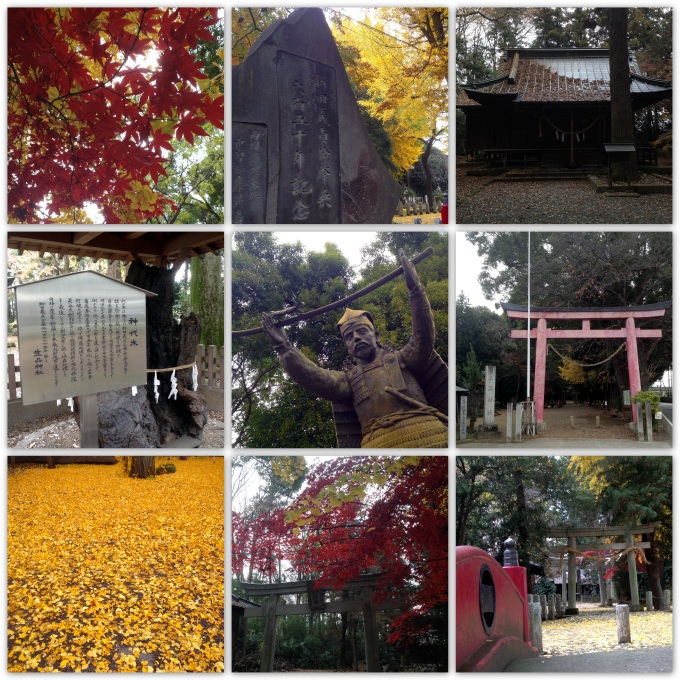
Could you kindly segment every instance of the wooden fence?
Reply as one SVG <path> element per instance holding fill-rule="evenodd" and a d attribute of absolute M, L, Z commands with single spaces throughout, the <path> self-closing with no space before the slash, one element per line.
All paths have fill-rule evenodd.
<path fill-rule="evenodd" d="M 224 346 L 219 349 L 214 345 L 207 346 L 207 353 L 205 345 L 198 345 L 196 359 L 199 374 L 198 385 L 224 390 Z M 18 391 L 21 387 L 20 367 L 18 363 L 18 356 L 10 352 L 8 356 L 8 399 L 12 401 L 18 399 Z"/>

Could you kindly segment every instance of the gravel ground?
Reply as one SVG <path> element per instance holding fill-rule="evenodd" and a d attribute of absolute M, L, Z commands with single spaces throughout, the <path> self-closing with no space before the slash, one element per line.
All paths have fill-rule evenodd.
<path fill-rule="evenodd" d="M 74 417 L 71 413 L 48 417 L 44 417 L 34 421 L 19 424 L 8 431 L 8 448 L 57 449 L 80 448 L 80 431 Z M 203 442 L 199 448 L 224 449 L 224 412 L 210 411 L 208 423 L 203 432 Z"/>
<path fill-rule="evenodd" d="M 672 224 L 672 195 L 659 194 L 608 197 L 603 194 L 597 194 L 588 180 L 495 183 L 485 186 L 493 177 L 467 177 L 464 169 L 456 168 L 456 189 L 457 195 L 456 224 Z"/>
<path fill-rule="evenodd" d="M 555 439 L 564 440 L 629 440 L 637 443 L 637 431 L 632 431 L 628 425 L 630 417 L 628 411 L 625 418 L 613 416 L 601 407 L 567 403 L 563 408 L 544 408 L 544 421 L 547 426 L 547 430 L 536 435 L 534 439 L 548 441 Z M 495 423 L 498 427 L 498 435 L 481 435 L 471 439 L 470 444 L 499 441 L 505 441 L 505 437 L 507 422 L 506 409 L 496 409 Z M 671 443 L 671 436 L 662 424 L 659 432 L 654 432 L 654 442 L 661 443 Z M 596 429 L 596 416 L 600 416 L 600 428 Z M 571 426 L 571 416 L 574 416 L 574 427 Z M 480 418 L 476 424 L 482 423 Z"/>

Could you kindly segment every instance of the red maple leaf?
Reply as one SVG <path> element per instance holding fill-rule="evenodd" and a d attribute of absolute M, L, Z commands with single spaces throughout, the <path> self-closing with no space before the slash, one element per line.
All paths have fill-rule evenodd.
<path fill-rule="evenodd" d="M 203 8 L 69 8 L 11 7 L 8 12 L 8 212 L 14 220 L 24 222 L 46 222 L 59 213 L 89 202 L 97 204 L 108 221 L 116 221 L 118 213 L 127 215 L 125 196 L 135 181 L 152 187 L 165 172 L 163 152 L 171 151 L 174 138 L 193 143 L 196 136 L 207 134 L 203 128 L 208 122 L 217 125 L 224 98 L 198 91 L 195 81 L 205 78 L 199 63 L 189 50 L 200 40 L 215 40 L 207 29 L 217 21 L 217 12 Z M 134 216 L 140 223 L 155 215 L 169 201 L 161 195 L 153 208 Z M 161 134 L 152 132 L 151 122 L 160 119 L 172 125 Z M 158 65 L 140 60 L 149 56 L 153 48 L 161 53 Z"/>

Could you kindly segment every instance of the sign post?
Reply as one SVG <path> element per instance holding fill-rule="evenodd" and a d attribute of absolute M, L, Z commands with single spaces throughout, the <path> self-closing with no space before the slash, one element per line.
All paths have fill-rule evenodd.
<path fill-rule="evenodd" d="M 82 271 L 14 286 L 16 296 L 23 405 L 28 405 L 59 399 L 80 397 L 81 448 L 98 448 L 97 393 L 146 384 L 146 299 L 156 294 L 94 272 Z"/>

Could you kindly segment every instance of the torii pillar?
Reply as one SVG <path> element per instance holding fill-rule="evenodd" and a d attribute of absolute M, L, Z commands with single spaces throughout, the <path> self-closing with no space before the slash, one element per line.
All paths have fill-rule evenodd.
<path fill-rule="evenodd" d="M 661 329 L 642 329 L 636 326 L 636 319 L 662 318 L 671 306 L 671 301 L 648 305 L 624 307 L 580 308 L 548 307 L 531 307 L 531 319 L 537 318 L 537 327 L 531 330 L 529 339 L 536 339 L 536 351 L 533 398 L 536 405 L 537 425 L 543 424 L 544 414 L 545 380 L 548 339 L 587 339 L 592 338 L 611 339 L 620 338 L 626 341 L 629 381 L 631 398 L 641 390 L 641 384 L 637 346 L 637 339 L 662 338 Z M 528 310 L 526 306 L 504 303 L 500 304 L 510 319 L 527 320 Z M 625 329 L 591 329 L 591 321 L 608 321 L 625 319 Z M 552 329 L 547 327 L 547 321 L 552 319 L 562 321 L 581 321 L 581 329 Z M 517 339 L 527 339 L 527 330 L 511 330 L 511 337 Z M 637 421 L 636 409 L 633 409 L 633 420 Z"/>

